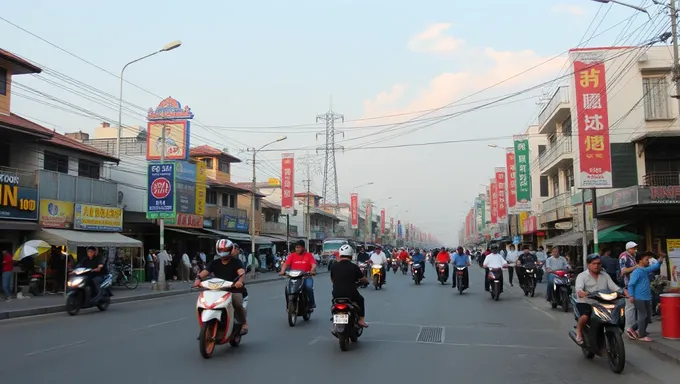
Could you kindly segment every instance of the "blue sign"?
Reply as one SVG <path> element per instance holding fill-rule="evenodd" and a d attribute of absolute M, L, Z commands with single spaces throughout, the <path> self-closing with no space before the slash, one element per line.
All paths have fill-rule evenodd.
<path fill-rule="evenodd" d="M 191 183 L 195 183 L 196 179 L 197 170 L 196 169 L 196 164 L 191 163 L 184 161 L 176 161 L 176 176 L 177 180 Z"/>
<path fill-rule="evenodd" d="M 513 239 L 513 244 L 515 245 L 519 245 L 521 242 L 521 236 L 514 236 Z"/>
<path fill-rule="evenodd" d="M 226 215 L 222 215 L 220 223 L 220 230 L 229 231 L 248 232 L 248 218 L 240 218 L 224 214 Z"/>
<path fill-rule="evenodd" d="M 150 163 L 147 172 L 148 178 L 147 215 L 147 219 L 175 218 L 176 214 L 175 199 L 175 172 L 176 168 L 174 163 L 164 163 L 164 164 Z"/>

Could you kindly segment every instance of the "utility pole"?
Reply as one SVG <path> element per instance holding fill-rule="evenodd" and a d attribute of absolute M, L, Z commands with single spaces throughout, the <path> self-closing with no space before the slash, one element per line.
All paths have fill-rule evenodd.
<path fill-rule="evenodd" d="M 680 59 L 678 43 L 678 34 L 677 15 L 677 11 L 676 7 L 675 0 L 669 0 L 669 6 L 671 21 L 671 27 L 673 51 L 673 79 L 675 83 L 676 87 L 676 94 L 675 96 L 678 101 L 679 109 L 680 112 Z"/>
<path fill-rule="evenodd" d="M 168 290 L 169 288 L 168 284 L 166 280 L 165 271 L 165 266 L 163 262 L 159 266 L 158 280 L 156 286 L 156 290 Z M 162 218 L 158 219 L 159 227 L 159 240 L 160 252 L 165 252 L 166 256 L 167 254 L 165 247 L 164 233 L 165 227 L 165 220 Z M 161 164 L 165 164 L 166 150 L 166 126 L 164 125 L 161 130 L 161 151 L 160 158 Z M 175 187 L 173 184 L 173 188 Z M 120 133 L 120 126 L 119 131 Z"/>
<path fill-rule="evenodd" d="M 306 207 L 305 228 L 306 226 L 307 250 L 309 251 L 311 235 L 311 213 L 310 208 L 311 182 L 310 178 L 302 181 L 306 184 L 306 192 L 307 190 L 306 199 Z"/>
<path fill-rule="evenodd" d="M 342 134 L 344 138 L 344 132 L 335 130 L 335 121 L 340 120 L 344 123 L 344 115 L 335 113 L 332 108 L 332 102 L 329 109 L 326 113 L 317 115 L 315 122 L 324 121 L 326 125 L 325 132 L 317 133 L 316 137 L 325 136 L 325 147 L 317 149 L 317 152 L 322 149 L 325 153 L 324 172 L 322 196 L 325 203 L 334 205 L 336 214 L 339 202 L 339 198 L 336 163 L 335 150 L 345 150 L 342 146 L 335 146 L 335 135 Z"/>

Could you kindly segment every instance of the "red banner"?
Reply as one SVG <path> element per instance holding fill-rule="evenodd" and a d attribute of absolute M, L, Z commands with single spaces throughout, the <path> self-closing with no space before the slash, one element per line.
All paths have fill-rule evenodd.
<path fill-rule="evenodd" d="M 382 209 L 380 213 L 380 226 L 381 234 L 383 234 L 385 233 L 386 215 L 385 209 Z"/>
<path fill-rule="evenodd" d="M 612 188 L 612 171 L 607 99 L 607 93 L 605 71 L 605 65 L 600 57 L 595 57 L 598 53 L 592 52 L 577 52 L 574 62 L 576 107 L 578 127 L 580 171 L 579 188 Z"/>
<path fill-rule="evenodd" d="M 517 200 L 516 199 L 517 195 L 516 194 L 516 170 L 514 148 L 510 147 L 506 149 L 506 159 L 507 179 L 508 203 L 507 201 L 508 213 L 510 214 L 514 213 L 514 209 L 516 205 Z"/>
<path fill-rule="evenodd" d="M 495 168 L 496 187 L 498 196 L 497 203 L 497 216 L 498 220 L 503 221 L 507 220 L 507 209 L 506 186 L 506 172 L 505 168 Z"/>
<path fill-rule="evenodd" d="M 351 226 L 352 229 L 358 229 L 359 219 L 358 198 L 358 194 L 354 193 L 351 194 L 350 203 Z"/>
<path fill-rule="evenodd" d="M 293 213 L 294 205 L 294 153 L 284 153 L 282 156 L 282 171 L 281 182 L 282 194 L 281 200 L 283 209 L 288 211 L 289 215 Z"/>
<path fill-rule="evenodd" d="M 492 179 L 490 185 L 490 207 L 491 223 L 494 224 L 498 223 L 498 196 L 496 183 L 495 179 Z"/>

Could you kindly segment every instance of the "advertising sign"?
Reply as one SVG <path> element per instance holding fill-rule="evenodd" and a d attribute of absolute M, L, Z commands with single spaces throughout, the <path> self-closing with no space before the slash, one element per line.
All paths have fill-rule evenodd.
<path fill-rule="evenodd" d="M 402 238 L 403 236 L 403 228 L 402 224 L 400 220 L 398 220 L 397 223 L 397 236 L 398 238 Z"/>
<path fill-rule="evenodd" d="M 74 212 L 74 223 L 73 228 L 79 230 L 84 230 L 112 232 L 121 232 L 123 225 L 123 210 L 117 207 L 103 206 L 75 203 Z"/>
<path fill-rule="evenodd" d="M 19 186 L 19 182 L 20 176 L 11 174 L 0 173 L 0 219 L 28 220 L 37 220 L 39 207 L 38 204 L 38 194 L 37 189 L 24 187 Z"/>
<path fill-rule="evenodd" d="M 508 210 L 508 214 L 515 214 L 515 208 L 517 199 L 516 192 L 516 169 L 514 147 L 506 148 L 506 159 L 507 179 L 506 177 L 507 185 L 507 193 L 508 199 L 507 204 Z"/>
<path fill-rule="evenodd" d="M 382 209 L 380 213 L 380 228 L 381 234 L 384 234 L 385 232 L 386 217 L 385 216 L 386 214 L 385 209 Z"/>
<path fill-rule="evenodd" d="M 358 198 L 358 194 L 356 193 L 352 193 L 350 199 L 350 206 L 351 224 L 351 228 L 353 229 L 357 229 L 358 227 L 359 219 Z"/>
<path fill-rule="evenodd" d="M 201 215 L 181 213 L 177 213 L 176 217 L 172 219 L 168 219 L 165 221 L 165 225 L 169 226 L 187 228 L 204 228 L 204 219 Z"/>
<path fill-rule="evenodd" d="M 42 228 L 54 228 L 71 229 L 74 221 L 74 202 L 69 202 L 45 199 L 41 199 L 40 203 L 39 222 Z"/>
<path fill-rule="evenodd" d="M 188 161 L 175 161 L 176 173 L 176 180 L 190 183 L 194 183 L 197 178 L 197 164 L 186 162 Z M 206 164 L 201 162 L 199 163 Z"/>
<path fill-rule="evenodd" d="M 196 188 L 195 209 L 194 211 L 196 215 L 205 216 L 206 195 L 207 185 L 207 181 L 206 164 L 200 160 L 196 165 L 196 175 L 195 182 Z"/>
<path fill-rule="evenodd" d="M 612 171 L 607 98 L 607 93 L 604 57 L 601 51 L 595 52 L 576 52 L 574 59 L 574 84 L 579 146 L 580 172 L 579 188 L 612 188 Z"/>
<path fill-rule="evenodd" d="M 220 230 L 233 231 L 244 232 L 248 232 L 248 218 L 240 218 L 224 214 L 226 215 L 222 215 L 220 223 Z"/>
<path fill-rule="evenodd" d="M 147 213 L 146 217 L 149 219 L 174 218 L 176 213 L 175 206 L 175 163 L 153 164 L 148 164 L 147 176 L 148 182 Z"/>
<path fill-rule="evenodd" d="M 175 185 L 176 189 L 176 194 L 177 212 L 189 214 L 194 214 L 195 210 L 196 202 L 196 186 L 192 181 L 192 183 L 176 181 Z"/>
<path fill-rule="evenodd" d="M 513 136 L 514 144 L 514 151 L 516 175 L 516 211 L 521 212 L 531 212 L 531 200 L 532 196 L 530 170 L 529 140 L 527 135 L 519 135 L 517 136 Z"/>
<path fill-rule="evenodd" d="M 497 187 L 495 179 L 491 179 L 490 185 L 490 189 L 491 197 L 490 202 L 491 224 L 498 224 L 498 196 Z"/>
<path fill-rule="evenodd" d="M 294 209 L 294 153 L 284 153 L 282 156 L 282 178 L 281 176 L 282 184 L 281 186 L 282 190 L 282 210 L 285 210 L 285 214 L 292 214 Z"/>
<path fill-rule="evenodd" d="M 680 239 L 667 239 L 666 244 L 667 248 L 668 260 L 668 264 L 671 272 L 671 276 L 667 279 L 670 281 L 671 287 L 676 288 L 680 287 Z M 662 270 L 666 270 L 665 266 L 662 266 Z"/>
<path fill-rule="evenodd" d="M 189 154 L 189 138 L 190 126 L 189 121 L 157 121 L 147 123 L 147 160 L 160 160 L 164 144 L 165 146 L 165 160 L 188 160 Z"/>
<path fill-rule="evenodd" d="M 496 188 L 498 195 L 497 204 L 498 220 L 503 221 L 507 220 L 507 209 L 506 186 L 506 172 L 505 168 L 499 167 L 495 169 Z"/>

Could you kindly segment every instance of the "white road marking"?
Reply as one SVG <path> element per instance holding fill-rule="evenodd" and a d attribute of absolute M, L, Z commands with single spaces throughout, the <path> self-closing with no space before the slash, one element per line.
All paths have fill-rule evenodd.
<path fill-rule="evenodd" d="M 388 343 L 401 344 L 437 345 L 441 345 L 455 347 L 459 347 L 494 348 L 519 349 L 539 350 L 568 351 L 574 348 L 554 347 L 548 347 L 507 344 L 484 344 L 462 343 L 450 343 L 446 342 L 442 343 L 422 342 L 415 341 L 401 340 L 371 339 L 365 339 L 361 338 L 359 343 L 367 342 Z"/>
<path fill-rule="evenodd" d="M 82 340 L 76 342 L 62 345 L 50 348 L 40 350 L 28 353 L 27 353 L 23 356 L 31 356 L 48 352 L 80 345 L 87 343 L 87 340 Z"/>
<path fill-rule="evenodd" d="M 184 318 L 180 318 L 152 324 L 143 327 L 132 329 L 131 332 L 132 332 L 149 329 L 152 328 L 159 326 L 165 325 L 182 321 L 186 319 L 188 319 L 188 317 L 182 317 Z"/>
<path fill-rule="evenodd" d="M 314 345 L 315 344 L 324 339 L 322 336 L 319 336 L 311 340 L 308 344 L 310 346 Z"/>

